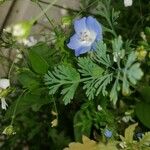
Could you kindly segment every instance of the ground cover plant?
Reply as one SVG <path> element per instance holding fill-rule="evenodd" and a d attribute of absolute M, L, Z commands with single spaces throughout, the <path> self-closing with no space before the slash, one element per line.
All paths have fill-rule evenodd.
<path fill-rule="evenodd" d="M 35 5 L 41 9 L 41 13 L 35 18 L 12 24 L 4 28 L 0 37 L 0 45 L 1 49 L 0 58 L 2 64 L 7 64 L 6 75 L 0 78 L 0 101 L 1 99 L 0 124 L 0 149 L 4 150 L 15 149 L 23 149 L 36 150 L 40 149 L 57 150 L 140 150 L 150 150 L 150 2 L 146 0 L 80 0 L 80 9 L 77 10 L 64 7 L 61 8 L 67 11 L 67 15 L 63 16 L 60 24 L 55 24 L 55 20 L 51 20 L 51 17 L 47 15 L 47 11 L 53 6 L 60 7 L 56 4 L 56 0 L 52 1 L 31 0 Z M 40 33 L 38 41 L 32 35 L 32 29 L 43 15 L 48 21 L 50 28 L 41 34 Z M 14 56 L 11 58 L 4 56 L 4 51 L 13 52 Z M 0 0 L 1 6 L 7 0 Z M 42 4 L 46 5 L 43 9 Z"/>

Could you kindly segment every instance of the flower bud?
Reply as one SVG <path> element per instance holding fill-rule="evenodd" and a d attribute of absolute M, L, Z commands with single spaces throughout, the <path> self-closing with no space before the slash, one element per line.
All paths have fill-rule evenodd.
<path fill-rule="evenodd" d="M 12 125 L 10 125 L 6 127 L 2 133 L 9 136 L 12 135 L 16 134 L 16 131 L 15 133 L 14 129 Z"/>
<path fill-rule="evenodd" d="M 8 79 L 0 79 L 0 87 L 1 89 L 5 89 L 9 87 L 10 85 L 10 80 Z"/>
<path fill-rule="evenodd" d="M 127 7 L 132 6 L 133 1 L 131 0 L 124 0 L 124 6 Z"/>

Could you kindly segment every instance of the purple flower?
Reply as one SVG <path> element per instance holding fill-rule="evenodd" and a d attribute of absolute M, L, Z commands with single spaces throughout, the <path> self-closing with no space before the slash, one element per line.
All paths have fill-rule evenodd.
<path fill-rule="evenodd" d="M 70 42 L 67 45 L 69 48 L 75 50 L 75 55 L 78 56 L 81 54 L 83 54 L 91 50 L 95 50 L 96 44 L 98 41 L 102 40 L 102 28 L 100 23 L 94 18 L 90 16 L 88 17 L 84 17 L 80 19 L 76 20 L 75 20 L 74 24 L 75 34 L 70 38 Z"/>
<path fill-rule="evenodd" d="M 111 138 L 112 136 L 112 131 L 111 131 L 107 129 L 105 129 L 104 134 L 106 138 Z"/>

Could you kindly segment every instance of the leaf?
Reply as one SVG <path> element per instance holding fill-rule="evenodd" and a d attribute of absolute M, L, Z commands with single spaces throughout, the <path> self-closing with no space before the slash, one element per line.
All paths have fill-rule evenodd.
<path fill-rule="evenodd" d="M 88 77 L 92 76 L 96 77 L 101 76 L 104 71 L 105 70 L 93 62 L 90 58 L 86 57 L 82 57 L 80 58 L 79 56 L 78 61 L 78 66 L 82 69 L 79 69 L 79 72 L 83 75 L 81 76 Z"/>
<path fill-rule="evenodd" d="M 96 96 L 101 92 L 104 94 L 102 95 L 107 95 L 106 86 L 111 82 L 112 78 L 112 74 L 108 74 L 104 75 L 102 74 L 104 71 L 105 70 L 96 64 L 89 58 L 83 57 L 85 58 L 79 58 L 78 60 L 78 64 L 80 68 L 79 71 L 85 79 L 83 89 L 86 89 L 86 93 L 87 97 L 91 100 L 92 99 L 94 99 L 95 94 Z"/>
<path fill-rule="evenodd" d="M 76 90 L 80 81 L 80 76 L 79 74 L 74 68 L 67 66 L 60 65 L 60 66 L 54 68 L 54 71 L 48 71 L 48 74 L 45 75 L 44 80 L 46 85 L 48 85 L 49 90 L 49 94 L 55 94 L 58 89 L 62 86 L 63 86 L 63 88 L 61 92 L 62 95 L 64 95 L 63 100 L 65 105 L 67 105 L 73 98 Z"/>
<path fill-rule="evenodd" d="M 71 142 L 69 137 L 65 135 L 67 134 L 63 131 L 58 131 L 58 130 L 54 128 L 50 128 L 49 132 L 48 133 L 49 138 L 50 137 L 54 144 L 54 148 L 52 149 L 61 150 L 67 145 Z"/>
<path fill-rule="evenodd" d="M 40 83 L 39 84 L 38 79 L 35 78 L 37 78 L 36 75 L 29 70 L 24 70 L 20 72 L 18 76 L 18 79 L 21 84 L 22 84 L 23 88 L 26 88 L 30 90 L 31 91 L 39 87 Z"/>
<path fill-rule="evenodd" d="M 92 124 L 92 118 L 91 118 L 89 110 L 87 109 L 88 110 L 83 111 L 85 110 L 81 110 L 76 113 L 74 117 L 74 130 L 75 140 L 77 141 L 81 141 L 82 136 L 83 134 L 87 136 L 90 136 Z"/>
<path fill-rule="evenodd" d="M 127 80 L 127 76 L 125 70 L 123 73 L 123 80 L 122 89 L 122 93 L 125 97 L 126 96 L 130 94 L 129 81 Z"/>
<path fill-rule="evenodd" d="M 29 59 L 32 67 L 35 72 L 39 74 L 43 74 L 47 73 L 49 65 L 48 64 L 39 54 L 31 50 L 29 52 Z"/>
<path fill-rule="evenodd" d="M 127 95 L 129 95 L 130 91 L 130 84 L 134 84 L 134 86 L 137 82 L 137 81 L 141 79 L 143 75 L 143 73 L 140 67 L 140 64 L 139 63 L 135 63 L 136 59 L 136 57 L 135 52 L 131 52 L 131 53 L 128 57 L 127 61 L 125 65 L 125 67 L 123 71 L 123 77 L 122 82 L 123 80 L 122 90 L 122 94 L 126 96 Z"/>
<path fill-rule="evenodd" d="M 125 142 L 130 143 L 134 142 L 133 141 L 133 137 L 135 128 L 138 126 L 138 123 L 136 123 L 129 126 L 129 127 L 125 129 Z"/>
<path fill-rule="evenodd" d="M 140 92 L 142 96 L 145 101 L 145 102 L 150 103 L 150 86 L 145 86 L 141 88 L 140 91 Z"/>
<path fill-rule="evenodd" d="M 128 57 L 125 67 L 127 69 L 135 62 L 137 57 L 135 53 L 136 52 L 131 52 Z"/>
<path fill-rule="evenodd" d="M 69 144 L 69 148 L 65 148 L 64 150 L 99 150 L 98 145 L 95 141 L 91 140 L 87 137 L 83 135 L 82 138 L 83 144 L 78 142 L 73 142 Z"/>
<path fill-rule="evenodd" d="M 100 148 L 97 150 L 118 150 L 117 145 L 118 147 L 119 142 L 115 141 L 111 141 L 106 144 L 102 143 L 100 143 L 98 144 L 98 148 Z"/>
<path fill-rule="evenodd" d="M 112 44 L 113 52 L 117 52 L 119 54 L 122 48 L 123 42 L 121 36 L 117 36 L 119 37 L 115 39 L 112 41 Z"/>
<path fill-rule="evenodd" d="M 148 133 L 145 133 L 140 141 L 140 145 L 141 144 L 145 145 L 150 146 L 150 132 L 146 132 Z"/>
<path fill-rule="evenodd" d="M 136 114 L 139 119 L 146 127 L 150 128 L 150 118 L 149 113 L 150 115 L 150 104 L 142 102 L 141 102 L 137 104 L 135 108 L 135 110 Z"/>
<path fill-rule="evenodd" d="M 9 108 L 6 113 L 6 117 L 8 118 L 12 116 L 15 108 L 16 110 L 15 115 L 17 115 L 21 113 L 25 113 L 23 112 L 30 108 L 36 105 L 38 106 L 38 109 L 35 110 L 37 111 L 41 106 L 50 102 L 50 100 L 45 98 L 41 98 L 40 95 L 38 95 L 30 93 L 25 93 L 22 97 L 18 98 Z"/>
<path fill-rule="evenodd" d="M 127 74 L 129 79 L 132 84 L 136 84 L 138 79 L 139 81 L 143 75 L 143 73 L 140 67 L 140 64 L 138 63 L 133 64 L 127 71 Z"/>
<path fill-rule="evenodd" d="M 42 42 L 38 42 L 37 44 L 29 48 L 29 51 L 32 51 L 36 53 L 46 61 L 49 65 L 49 67 L 53 67 L 54 66 L 58 63 L 60 62 L 58 61 L 60 57 L 58 54 L 58 50 L 57 52 L 56 49 L 53 49 L 49 47 L 47 43 Z"/>
<path fill-rule="evenodd" d="M 97 96 L 101 91 L 102 93 L 105 97 L 108 93 L 106 89 L 107 85 L 111 83 L 109 82 L 111 82 L 113 78 L 113 74 L 111 73 L 112 74 L 108 74 L 98 77 L 92 77 L 86 81 L 84 81 L 84 84 L 83 89 L 86 89 L 86 94 L 91 101 L 92 98 L 93 100 L 95 96 Z"/>
<path fill-rule="evenodd" d="M 117 78 L 111 90 L 110 95 L 110 99 L 113 103 L 115 105 L 118 99 L 117 86 L 118 88 L 118 81 Z"/>
<path fill-rule="evenodd" d="M 106 66 L 106 67 L 110 67 L 112 64 L 111 59 L 110 61 L 110 56 L 105 52 L 107 52 L 107 48 L 106 44 L 102 41 L 98 43 L 97 43 L 96 47 L 96 51 L 94 53 L 93 60 L 100 64 L 102 64 Z"/>

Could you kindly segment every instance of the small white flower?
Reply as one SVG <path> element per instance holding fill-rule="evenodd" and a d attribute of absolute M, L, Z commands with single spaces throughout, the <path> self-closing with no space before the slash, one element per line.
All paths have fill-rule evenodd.
<path fill-rule="evenodd" d="M 25 29 L 23 28 L 21 24 L 16 24 L 15 26 L 14 24 L 12 31 L 12 35 L 18 37 L 23 36 L 25 33 Z"/>
<path fill-rule="evenodd" d="M 97 107 L 98 111 L 101 111 L 103 109 L 99 104 Z"/>
<path fill-rule="evenodd" d="M 5 110 L 7 109 L 8 105 L 5 100 L 6 99 L 2 97 L 1 100 L 1 108 Z"/>
<path fill-rule="evenodd" d="M 31 35 L 28 39 L 23 41 L 23 43 L 24 45 L 29 47 L 34 46 L 37 42 L 37 40 L 32 36 Z"/>
<path fill-rule="evenodd" d="M 127 7 L 132 6 L 133 1 L 131 0 L 124 0 L 124 6 Z"/>
<path fill-rule="evenodd" d="M 10 85 L 10 80 L 8 79 L 0 79 L 0 87 L 1 89 L 5 89 L 9 87 Z"/>
<path fill-rule="evenodd" d="M 3 32 L 11 33 L 11 27 L 7 26 L 9 27 L 6 27 L 6 29 L 3 29 Z"/>
<path fill-rule="evenodd" d="M 32 36 L 31 35 L 28 39 L 24 39 L 26 38 L 18 40 L 19 43 L 24 45 L 25 46 L 29 47 L 34 46 L 37 42 L 37 40 Z"/>

